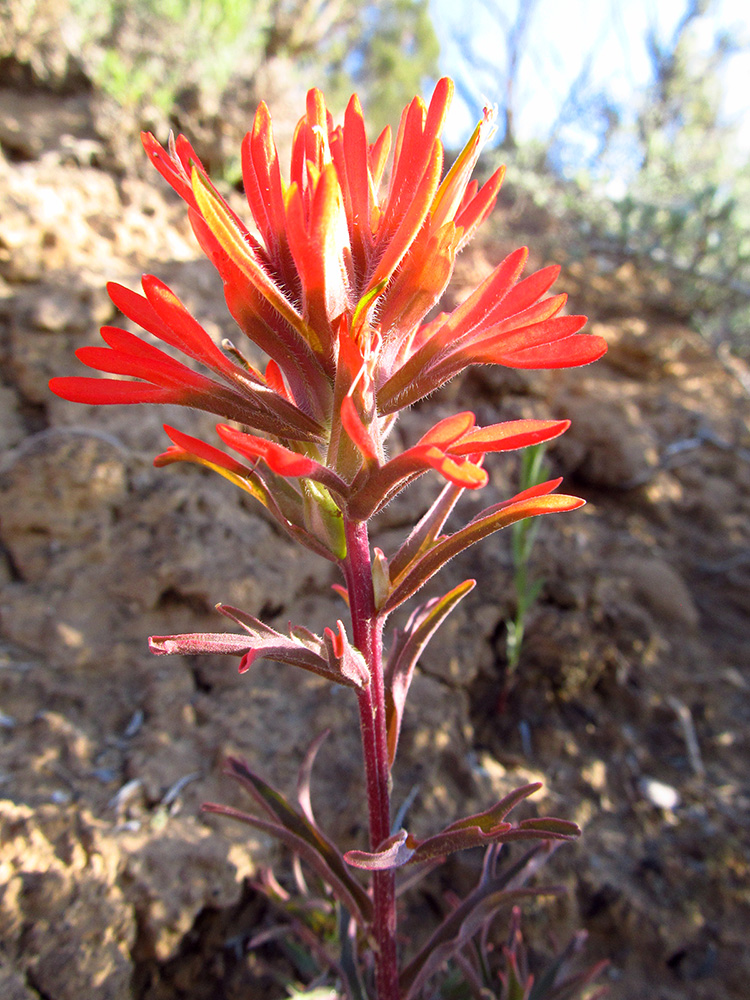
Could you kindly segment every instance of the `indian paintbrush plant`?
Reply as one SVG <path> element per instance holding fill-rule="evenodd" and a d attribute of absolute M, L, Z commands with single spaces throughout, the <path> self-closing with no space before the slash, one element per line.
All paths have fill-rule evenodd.
<path fill-rule="evenodd" d="M 562 314 L 566 295 L 545 296 L 559 273 L 552 265 L 522 279 L 527 249 L 515 250 L 453 312 L 432 314 L 449 281 L 456 257 L 494 207 L 503 176 L 500 168 L 481 186 L 470 178 L 481 148 L 493 131 L 493 114 L 487 110 L 464 149 L 445 173 L 440 133 L 454 86 L 445 78 L 438 83 L 428 107 L 416 97 L 402 113 L 387 184 L 383 183 L 391 142 L 389 128 L 370 144 L 358 98 L 350 99 L 341 125 L 335 125 L 320 92 L 312 89 L 294 135 L 289 183 L 282 178 L 268 110 L 262 103 L 241 149 L 242 177 L 254 228 L 249 227 L 219 194 L 185 136 L 171 138 L 166 150 L 149 133 L 142 138 L 152 164 L 186 203 L 195 237 L 222 277 L 226 302 L 239 331 L 269 357 L 264 370 L 256 369 L 233 341 L 217 346 L 171 290 L 155 276 L 143 276 L 141 294 L 114 282 L 107 287 L 114 306 L 147 333 L 198 364 L 186 365 L 148 339 L 112 325 L 101 328 L 106 346 L 85 346 L 75 353 L 86 366 L 115 377 L 62 377 L 51 380 L 52 391 L 68 400 L 89 404 L 172 403 L 204 410 L 221 418 L 215 433 L 229 451 L 165 425 L 172 446 L 154 459 L 158 467 L 186 461 L 210 468 L 256 498 L 285 534 L 339 568 L 348 617 L 318 635 L 297 624 L 284 635 L 239 608 L 217 605 L 237 631 L 151 637 L 155 654 L 221 653 L 238 658 L 243 673 L 260 657 L 290 664 L 350 689 L 358 702 L 369 818 L 369 845 L 342 853 L 313 818 L 306 782 L 295 806 L 240 760 L 229 759 L 226 771 L 246 789 L 257 810 L 253 814 L 210 803 L 204 806 L 279 839 L 325 884 L 341 916 L 341 957 L 330 962 L 337 989 L 353 999 L 409 1000 L 492 919 L 496 909 L 522 895 L 521 876 L 554 841 L 571 840 L 580 832 L 574 823 L 554 817 L 508 820 L 511 810 L 541 786 L 526 784 L 479 814 L 458 818 L 424 840 L 392 825 L 390 791 L 405 703 L 418 658 L 436 629 L 476 584 L 472 579 L 417 605 L 384 649 L 384 628 L 391 614 L 412 598 L 450 559 L 497 531 L 529 517 L 581 507 L 583 500 L 555 492 L 560 480 L 538 483 L 447 531 L 446 524 L 464 490 L 480 490 L 488 481 L 484 456 L 548 442 L 567 430 L 567 420 L 520 419 L 480 427 L 468 410 L 441 420 L 402 452 L 389 454 L 387 442 L 401 413 L 474 364 L 530 369 L 568 368 L 594 362 L 607 348 L 599 337 L 579 334 L 586 317 Z M 481 881 L 403 966 L 398 960 L 396 877 L 428 869 L 453 852 L 479 846 L 490 849 Z M 386 554 L 370 544 L 369 523 L 397 494 L 428 472 L 443 478 L 443 489 L 397 550 Z M 503 873 L 497 867 L 498 846 L 519 840 L 539 842 Z"/>

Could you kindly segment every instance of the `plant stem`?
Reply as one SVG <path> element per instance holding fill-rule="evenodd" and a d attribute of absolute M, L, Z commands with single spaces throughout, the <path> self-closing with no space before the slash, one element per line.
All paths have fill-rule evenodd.
<path fill-rule="evenodd" d="M 371 685 L 359 694 L 359 707 L 367 790 L 371 849 L 375 851 L 390 834 L 390 773 L 387 740 L 384 680 L 382 656 L 382 623 L 375 606 L 370 548 L 366 522 L 346 521 L 347 554 L 344 566 L 349 596 L 354 644 L 364 656 L 371 674 Z M 378 1000 L 399 1000 L 396 931 L 395 879 L 392 871 L 375 871 L 373 875 L 373 887 L 376 984 Z"/>

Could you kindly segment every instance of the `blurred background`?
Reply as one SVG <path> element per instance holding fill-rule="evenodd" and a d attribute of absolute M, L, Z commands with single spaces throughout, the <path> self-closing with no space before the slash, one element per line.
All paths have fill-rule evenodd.
<path fill-rule="evenodd" d="M 452 75 L 458 94 L 446 131 L 447 146 L 460 149 L 487 102 L 499 111 L 494 153 L 482 161 L 487 172 L 498 158 L 508 163 L 510 181 L 538 206 L 576 217 L 581 238 L 602 255 L 644 263 L 663 272 L 674 285 L 684 307 L 709 339 L 746 354 L 750 288 L 750 100 L 750 17 L 741 0 L 574 0 L 561 5 L 553 0 L 385 0 L 371 4 L 340 0 L 7 0 L 0 13 L 0 81 L 65 93 L 97 90 L 97 129 L 122 166 L 144 166 L 132 134 L 144 127 L 163 137 L 170 127 L 187 132 L 213 172 L 234 183 L 239 179 L 238 143 L 261 97 L 271 106 L 282 147 L 296 120 L 301 97 L 313 80 L 325 91 L 333 112 L 340 112 L 353 89 L 361 94 L 373 135 L 396 117 L 413 93 L 427 93 L 438 75 Z M 3 148 L 22 157 L 28 136 L 14 140 L 0 114 Z"/>

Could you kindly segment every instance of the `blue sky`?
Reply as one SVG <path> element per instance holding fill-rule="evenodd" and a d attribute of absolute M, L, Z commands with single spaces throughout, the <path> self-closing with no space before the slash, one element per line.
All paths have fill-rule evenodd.
<path fill-rule="evenodd" d="M 648 84 L 650 66 L 645 44 L 647 30 L 653 23 L 661 40 L 669 40 L 688 0 L 539 0 L 533 11 L 526 52 L 520 67 L 516 125 L 519 139 L 545 138 L 557 118 L 563 100 L 583 66 L 589 60 L 592 88 L 606 90 L 622 109 L 633 108 L 637 93 Z M 469 72 L 457 39 L 468 34 L 480 57 L 503 66 L 506 42 L 497 18 L 488 13 L 493 7 L 512 20 L 521 0 L 430 0 L 432 16 L 441 43 L 443 71 L 465 81 L 474 94 L 472 108 L 459 93 L 446 129 L 446 141 L 456 143 L 476 122 L 485 96 L 491 103 L 502 102 L 497 80 L 474 65 Z M 750 154 L 750 49 L 730 59 L 725 72 L 723 106 L 725 117 L 740 125 L 742 148 Z M 696 25 L 698 43 L 708 43 L 718 29 L 727 29 L 750 45 L 750 7 L 745 0 L 714 0 L 711 12 Z"/>

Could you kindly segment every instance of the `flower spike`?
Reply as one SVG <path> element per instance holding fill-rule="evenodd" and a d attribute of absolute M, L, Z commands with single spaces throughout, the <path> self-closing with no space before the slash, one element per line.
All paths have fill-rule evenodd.
<path fill-rule="evenodd" d="M 189 142 L 179 135 L 164 150 L 150 133 L 143 137 L 145 150 L 157 170 L 186 202 L 194 232 L 223 279 L 227 305 L 240 328 L 269 358 L 265 374 L 243 361 L 241 349 L 221 350 L 168 287 L 150 275 L 143 278 L 143 296 L 115 283 L 109 289 L 113 303 L 152 337 L 202 366 L 198 372 L 137 335 L 110 326 L 101 329 L 106 347 L 79 349 L 79 360 L 112 378 L 54 378 L 51 389 L 67 399 L 91 403 L 166 402 L 202 409 L 237 423 L 243 430 L 220 425 L 223 440 L 278 478 L 320 484 L 322 493 L 299 486 L 308 524 L 330 522 L 329 502 L 338 503 L 340 516 L 365 520 L 422 473 L 433 469 L 459 488 L 479 489 L 488 481 L 481 456 L 550 439 L 564 430 L 564 421 L 523 422 L 465 431 L 448 441 L 443 426 L 389 460 L 384 445 L 400 410 L 424 398 L 472 364 L 497 364 L 521 368 L 555 368 L 591 363 L 607 349 L 601 338 L 579 334 L 584 318 L 564 315 L 565 295 L 545 297 L 559 270 L 550 266 L 522 280 L 527 250 L 514 251 L 453 313 L 425 321 L 450 280 L 456 255 L 494 206 L 504 172 L 499 168 L 481 188 L 470 177 L 480 152 L 495 127 L 492 110 L 487 110 L 455 163 L 444 173 L 440 134 L 453 93 L 451 80 L 441 79 L 428 104 L 416 97 L 404 111 L 398 130 L 387 190 L 380 190 L 391 138 L 388 129 L 370 146 L 359 100 L 352 96 L 341 125 L 335 125 L 320 91 L 311 89 L 294 137 L 289 183 L 283 181 L 268 108 L 261 103 L 242 146 L 242 172 L 251 220 L 245 223 L 212 183 Z M 311 510 L 315 503 L 324 505 L 319 518 Z"/>

